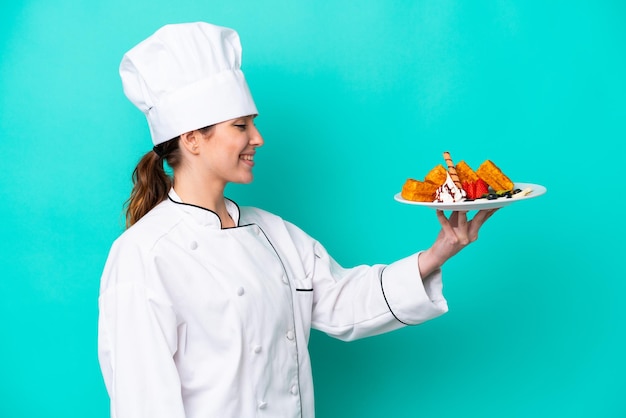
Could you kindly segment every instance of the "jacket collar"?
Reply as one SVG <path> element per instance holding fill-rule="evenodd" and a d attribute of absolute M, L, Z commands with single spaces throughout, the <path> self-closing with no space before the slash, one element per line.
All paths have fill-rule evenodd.
<path fill-rule="evenodd" d="M 183 202 L 181 198 L 176 193 L 172 187 L 168 194 L 169 200 L 175 204 L 179 208 L 190 216 L 201 225 L 218 229 L 222 229 L 220 218 L 214 211 L 203 207 Z M 224 198 L 227 211 L 234 221 L 235 225 L 239 226 L 240 211 L 238 205 L 233 201 L 227 198 Z"/>

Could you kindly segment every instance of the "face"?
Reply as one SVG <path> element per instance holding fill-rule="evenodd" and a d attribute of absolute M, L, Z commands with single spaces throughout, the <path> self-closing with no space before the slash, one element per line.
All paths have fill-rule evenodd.
<path fill-rule="evenodd" d="M 199 160 L 204 172 L 208 176 L 207 180 L 214 182 L 221 187 L 230 182 L 237 183 L 250 183 L 253 179 L 252 171 L 256 149 L 264 144 L 264 140 L 254 124 L 254 116 L 246 116 L 216 124 L 199 142 Z"/>

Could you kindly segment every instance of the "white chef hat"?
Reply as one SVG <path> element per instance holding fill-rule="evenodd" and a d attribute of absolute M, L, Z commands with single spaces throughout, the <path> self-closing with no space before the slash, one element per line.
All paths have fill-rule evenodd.
<path fill-rule="evenodd" d="M 126 53 L 121 62 L 119 69 L 124 91 L 129 100 L 146 115 L 154 145 L 165 142 L 183 133 L 228 120 L 258 113 L 244 76 L 240 69 L 242 51 L 239 36 L 235 30 L 202 22 L 166 25 Z"/>

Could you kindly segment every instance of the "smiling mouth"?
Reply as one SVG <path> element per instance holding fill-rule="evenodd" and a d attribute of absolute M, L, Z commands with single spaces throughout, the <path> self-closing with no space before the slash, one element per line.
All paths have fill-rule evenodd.
<path fill-rule="evenodd" d="M 242 154 L 244 155 L 240 155 L 240 159 L 248 161 L 253 161 L 255 156 L 247 154 Z"/>

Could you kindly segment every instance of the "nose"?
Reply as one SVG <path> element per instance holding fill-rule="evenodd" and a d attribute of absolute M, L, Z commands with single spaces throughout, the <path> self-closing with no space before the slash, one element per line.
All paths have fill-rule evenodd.
<path fill-rule="evenodd" d="M 252 128 L 250 131 L 250 139 L 249 143 L 256 148 L 260 147 L 264 144 L 264 140 L 261 134 L 257 128 L 256 125 L 252 124 Z"/>

